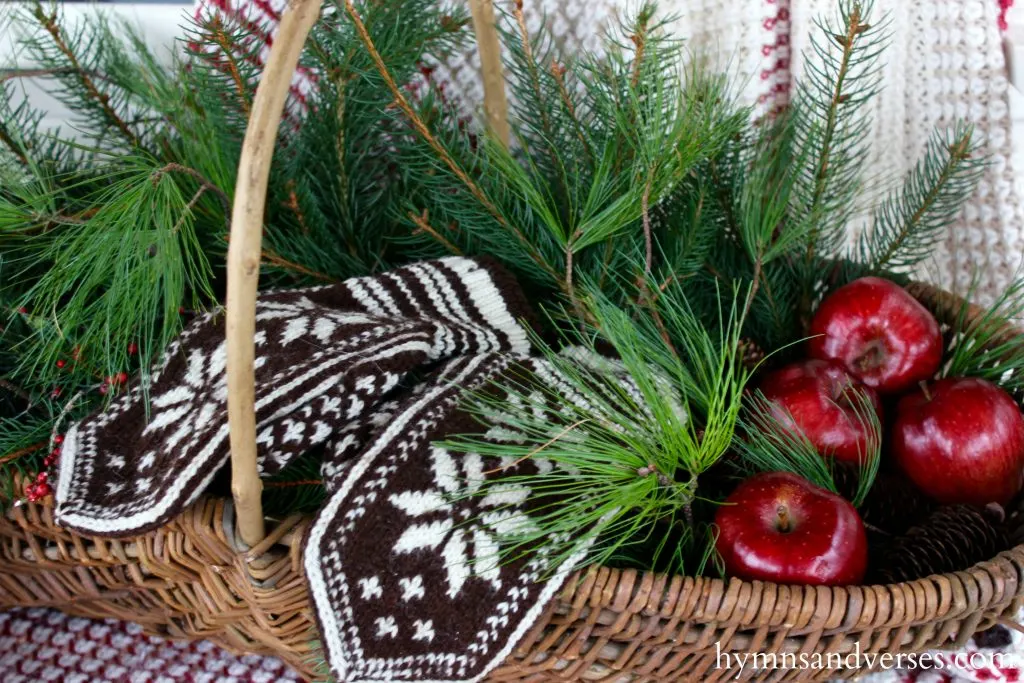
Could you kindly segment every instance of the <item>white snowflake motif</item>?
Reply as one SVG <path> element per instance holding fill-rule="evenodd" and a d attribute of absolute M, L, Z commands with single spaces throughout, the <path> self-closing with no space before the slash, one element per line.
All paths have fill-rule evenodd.
<path fill-rule="evenodd" d="M 395 638 L 398 634 L 398 629 L 395 618 L 392 616 L 388 616 L 384 617 L 379 617 L 374 620 L 377 627 L 377 637 L 380 638 L 386 637 Z"/>
<path fill-rule="evenodd" d="M 311 301 L 308 297 L 302 296 L 296 300 L 284 302 L 271 300 L 260 301 L 256 317 L 257 323 L 273 320 L 281 320 L 286 321 L 280 329 L 280 335 L 276 341 L 282 348 L 300 339 L 311 341 L 315 339 L 318 344 L 325 346 L 331 342 L 334 334 L 340 326 L 352 324 L 373 322 L 371 318 L 364 314 L 353 312 L 345 312 L 325 311 L 323 307 Z"/>
<path fill-rule="evenodd" d="M 402 592 L 402 600 L 406 602 L 415 599 L 424 598 L 425 592 L 421 574 L 411 578 L 401 578 L 399 582 Z"/>
<path fill-rule="evenodd" d="M 511 534 L 528 533 L 536 530 L 534 522 L 519 508 L 531 492 L 526 486 L 495 484 L 484 493 L 477 495 L 484 481 L 483 460 L 478 454 L 469 453 L 457 460 L 443 448 L 433 447 L 430 454 L 434 488 L 392 494 L 388 500 L 412 518 L 430 520 L 416 521 L 403 532 L 394 545 L 393 552 L 399 554 L 438 549 L 446 569 L 449 598 L 455 598 L 472 575 L 489 582 L 495 590 L 501 588 L 498 539 Z M 454 505 L 448 500 L 455 492 L 468 497 Z M 475 519 L 469 511 L 470 505 L 479 509 Z"/>
<path fill-rule="evenodd" d="M 370 600 L 378 598 L 382 596 L 382 589 L 380 580 L 378 576 L 371 576 L 371 577 L 359 579 L 358 583 L 362 592 L 362 598 L 365 600 Z"/>
<path fill-rule="evenodd" d="M 215 415 L 226 403 L 227 392 L 226 383 L 226 346 L 223 341 L 216 349 L 208 353 L 202 349 L 196 348 L 188 351 L 187 368 L 179 383 L 151 398 L 152 418 L 143 431 L 144 436 L 172 428 L 173 432 L 163 439 L 163 447 L 168 451 L 173 450 L 189 439 L 196 439 L 197 435 L 205 433 Z"/>
<path fill-rule="evenodd" d="M 435 636 L 432 620 L 415 620 L 414 625 L 415 632 L 411 639 L 415 640 L 424 640 L 428 642 L 432 641 Z"/>

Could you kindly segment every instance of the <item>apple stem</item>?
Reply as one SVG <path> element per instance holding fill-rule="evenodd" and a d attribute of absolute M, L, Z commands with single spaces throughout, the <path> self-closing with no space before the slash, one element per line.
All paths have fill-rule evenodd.
<path fill-rule="evenodd" d="M 779 505 L 777 508 L 777 529 L 784 534 L 790 531 L 790 520 L 787 506 L 783 505 Z"/>
<path fill-rule="evenodd" d="M 928 388 L 926 381 L 923 380 L 919 382 L 919 386 L 925 397 L 927 401 L 931 402 L 932 397 Z"/>

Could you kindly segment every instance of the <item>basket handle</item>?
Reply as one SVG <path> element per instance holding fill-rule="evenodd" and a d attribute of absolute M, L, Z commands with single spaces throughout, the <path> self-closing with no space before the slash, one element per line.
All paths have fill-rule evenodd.
<path fill-rule="evenodd" d="M 262 483 L 257 469 L 254 366 L 255 348 L 255 311 L 262 246 L 262 228 L 270 167 L 278 130 L 293 76 L 306 40 L 320 14 L 321 0 L 291 0 L 283 14 L 260 81 L 257 87 L 239 161 L 231 223 L 227 265 L 226 335 L 227 367 L 227 404 L 232 473 L 231 489 L 235 505 L 238 532 L 243 542 L 251 548 L 257 545 L 266 537 L 261 497 Z M 491 0 L 470 0 L 481 60 L 485 89 L 485 108 L 489 126 L 498 139 L 507 144 L 508 138 L 507 106 L 500 57 L 500 48 Z"/>

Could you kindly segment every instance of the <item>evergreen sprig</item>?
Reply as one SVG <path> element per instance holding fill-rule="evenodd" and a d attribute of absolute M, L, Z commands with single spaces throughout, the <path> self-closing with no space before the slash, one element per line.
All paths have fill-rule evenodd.
<path fill-rule="evenodd" d="M 35 403 L 84 391 L 83 406 L 96 408 L 120 386 L 123 373 L 146 372 L 192 311 L 216 305 L 221 298 L 229 216 L 240 150 L 260 72 L 259 43 L 251 39 L 249 28 L 215 16 L 183 17 L 186 35 L 173 54 L 157 56 L 130 24 L 99 12 L 72 23 L 57 6 L 20 2 L 0 8 L 0 23 L 12 38 L 21 63 L 0 76 L 0 373 Z M 390 151 L 402 138 L 386 110 L 392 100 L 352 24 L 336 8 L 327 7 L 302 57 L 304 67 L 320 74 L 304 105 L 294 97 L 278 135 L 265 216 L 264 283 L 275 285 L 311 284 L 382 270 L 406 260 L 391 238 L 408 230 L 394 218 L 409 191 Z M 453 5 L 415 0 L 358 3 L 372 35 L 404 88 L 418 78 L 424 59 L 438 59 L 466 40 L 464 9 Z M 42 77 L 44 88 L 71 111 L 71 124 L 52 131 L 17 86 L 26 77 Z M 44 410 L 30 419 L 53 419 Z M 4 408 L 0 419 L 16 414 Z"/>
<path fill-rule="evenodd" d="M 892 270 L 908 272 L 931 256 L 935 247 L 944 236 L 943 231 L 957 216 L 974 191 L 986 166 L 986 160 L 979 155 L 972 125 L 957 123 L 949 132 L 935 131 L 928 143 L 924 155 L 908 174 L 902 187 L 885 199 L 873 214 L 872 229 L 862 233 L 858 249 L 859 261 L 872 272 L 883 274 Z"/>
<path fill-rule="evenodd" d="M 589 291 L 580 303 L 587 308 L 593 326 L 568 355 L 542 345 L 551 377 L 510 382 L 503 378 L 495 391 L 472 392 L 466 407 L 487 427 L 496 424 L 516 438 L 501 444 L 470 435 L 449 440 L 444 447 L 508 460 L 543 459 L 553 465 L 531 475 L 507 475 L 494 480 L 493 487 L 523 486 L 531 491 L 530 524 L 519 525 L 501 539 L 501 558 L 508 560 L 544 544 L 552 567 L 590 548 L 583 563 L 605 562 L 626 552 L 632 545 L 648 543 L 662 524 L 677 532 L 680 543 L 668 548 L 669 534 L 656 539 L 653 563 L 668 555 L 673 566 L 703 565 L 710 553 L 710 531 L 692 515 L 699 479 L 731 446 L 749 370 L 740 362 L 738 347 L 742 301 L 734 297 L 731 307 L 721 312 L 721 329 L 716 333 L 705 328 L 677 287 L 670 287 L 659 300 L 660 322 L 638 308 L 631 314 L 598 293 Z M 597 351 L 598 339 L 614 348 L 616 360 L 605 359 Z M 677 350 L 663 335 L 665 330 L 683 345 Z M 464 495 L 487 494 L 490 485 Z"/>
<path fill-rule="evenodd" d="M 854 211 L 855 201 L 862 186 L 862 171 L 867 152 L 867 140 L 871 123 L 868 104 L 880 88 L 881 57 L 887 42 L 886 19 L 875 15 L 872 0 L 840 0 L 834 16 L 817 20 L 804 61 L 806 66 L 795 92 L 795 108 L 805 120 L 796 129 L 800 147 L 806 154 L 806 163 L 800 166 L 793 206 L 794 215 L 813 223 L 805 249 L 803 263 L 806 268 L 815 268 L 815 257 L 827 257 L 837 252 L 843 244 L 846 223 Z"/>
<path fill-rule="evenodd" d="M 836 464 L 832 458 L 819 453 L 803 431 L 796 426 L 791 416 L 780 412 L 779 408 L 764 397 L 759 391 L 752 395 L 741 422 L 742 437 L 735 442 L 741 458 L 737 461 L 742 469 L 748 473 L 782 471 L 791 472 L 818 486 L 838 495 L 842 493 L 835 484 L 834 473 Z M 851 502 L 857 508 L 864 502 L 875 480 L 881 460 L 882 427 L 874 406 L 867 394 L 852 387 L 847 387 L 839 399 L 852 407 L 857 420 L 867 428 L 866 451 L 859 456 L 857 487 Z"/>
<path fill-rule="evenodd" d="M 988 380 L 1019 396 L 1024 390 L 1024 338 L 1019 331 L 1019 326 L 1024 317 L 1024 276 L 1019 274 L 1002 292 L 989 307 L 982 308 L 970 303 L 977 289 L 979 278 L 975 276 L 955 314 L 949 334 L 952 340 L 941 375 L 945 377 L 973 376 Z"/>
<path fill-rule="evenodd" d="M 663 250 L 656 240 L 655 213 L 706 156 L 717 153 L 743 127 L 747 112 L 735 106 L 724 80 L 689 67 L 683 47 L 659 32 L 652 5 L 645 5 L 620 27 L 625 48 L 611 41 L 604 56 L 584 54 L 571 58 L 560 53 L 544 30 L 534 37 L 527 33 L 520 5 L 506 15 L 504 37 L 512 59 L 510 85 L 515 95 L 513 130 L 519 144 L 511 151 L 487 135 L 480 136 L 449 125 L 452 117 L 439 117 L 436 100 L 415 108 L 401 92 L 395 91 L 397 118 L 412 129 L 419 144 L 399 150 L 406 172 L 424 192 L 410 200 L 410 212 L 426 253 L 499 254 L 525 283 L 540 294 L 574 299 L 582 278 L 603 279 L 615 274 L 617 281 L 607 286 L 637 295 L 636 278 L 661 270 Z M 627 270 L 639 254 L 642 260 L 640 271 Z M 391 71 L 386 59 L 376 63 L 383 74 Z M 372 54 L 377 46 L 368 38 L 365 46 Z M 349 10 L 358 26 L 359 13 Z"/>

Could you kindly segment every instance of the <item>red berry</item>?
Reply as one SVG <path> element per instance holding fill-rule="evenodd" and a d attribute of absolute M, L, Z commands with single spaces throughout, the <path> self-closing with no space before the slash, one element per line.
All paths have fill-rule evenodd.
<path fill-rule="evenodd" d="M 98 389 L 99 393 L 104 394 L 104 395 L 108 393 L 109 389 L 108 383 L 104 382 Z"/>
<path fill-rule="evenodd" d="M 55 464 L 57 458 L 55 453 L 51 453 L 51 454 L 45 457 L 43 461 L 43 465 L 48 468 Z"/>
<path fill-rule="evenodd" d="M 23 315 L 27 315 L 28 311 L 26 307 L 22 306 L 23 307 L 19 307 L 18 312 Z"/>
<path fill-rule="evenodd" d="M 72 351 L 72 358 L 76 361 L 80 359 L 81 355 L 81 347 L 79 346 L 75 346 Z"/>
<path fill-rule="evenodd" d="M 64 436 L 60 434 L 59 434 L 54 437 L 54 443 L 59 445 L 63 443 L 64 441 Z"/>
<path fill-rule="evenodd" d="M 58 359 L 56 362 L 56 367 L 59 369 L 63 369 L 66 365 L 66 361 L 63 359 Z"/>
<path fill-rule="evenodd" d="M 127 351 L 129 355 L 134 355 L 138 352 L 138 347 L 135 342 L 131 342 L 128 346 Z"/>
<path fill-rule="evenodd" d="M 183 315 L 185 313 L 185 309 L 184 306 L 180 306 L 178 310 L 179 315 Z"/>
<path fill-rule="evenodd" d="M 122 371 L 117 374 L 115 378 L 117 384 L 125 384 L 128 380 L 128 373 Z"/>
<path fill-rule="evenodd" d="M 57 398 L 61 395 L 62 391 L 61 387 L 55 387 L 51 393 L 51 397 L 53 398 Z"/>
<path fill-rule="evenodd" d="M 44 483 L 48 481 L 48 474 L 46 471 L 42 471 L 37 474 L 36 481 L 38 483 Z"/>
<path fill-rule="evenodd" d="M 49 484 L 45 482 L 39 482 L 33 485 L 29 485 L 26 489 L 27 498 L 29 502 L 37 502 L 50 494 L 52 490 Z"/>

